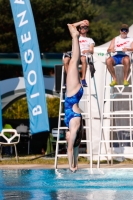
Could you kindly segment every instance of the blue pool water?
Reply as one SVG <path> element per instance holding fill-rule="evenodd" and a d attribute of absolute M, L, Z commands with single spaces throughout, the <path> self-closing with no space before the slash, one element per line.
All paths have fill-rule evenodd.
<path fill-rule="evenodd" d="M 133 169 L 101 169 L 103 173 L 97 170 L 98 169 L 93 170 L 93 174 L 90 174 L 90 169 L 79 169 L 76 173 L 72 173 L 67 169 L 52 170 L 54 169 L 47 170 L 41 169 L 34 170 L 33 169 L 29 170 L 0 170 L 0 200 L 10 200 L 14 199 L 23 200 L 118 200 L 116 199 L 123 200 L 133 200 Z"/>

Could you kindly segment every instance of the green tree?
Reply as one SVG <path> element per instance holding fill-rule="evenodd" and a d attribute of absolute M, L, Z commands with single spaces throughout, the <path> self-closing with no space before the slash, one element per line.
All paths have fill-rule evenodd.
<path fill-rule="evenodd" d="M 14 119 L 27 119 L 29 118 L 28 109 L 26 98 L 23 98 L 15 102 L 8 108 L 7 108 L 3 114 L 4 119 L 5 118 Z"/>
<path fill-rule="evenodd" d="M 14 25 L 14 21 L 13 21 L 11 9 L 10 2 L 9 0 L 0 0 L 0 51 L 1 53 L 6 52 L 18 52 L 18 44 L 17 42 L 15 29 Z"/>
<path fill-rule="evenodd" d="M 52 97 L 51 99 L 51 97 L 47 97 L 46 99 L 47 101 L 48 115 L 50 117 L 58 117 L 59 115 L 59 109 L 60 99 L 56 97 Z"/>
<path fill-rule="evenodd" d="M 96 46 L 99 45 L 103 44 L 107 42 L 113 38 L 114 36 L 118 35 L 118 31 L 114 30 L 111 24 L 107 23 L 108 22 L 103 23 L 102 20 L 99 20 L 99 21 L 95 23 L 94 21 L 92 24 L 92 26 L 90 31 L 90 35 L 93 35 L 94 40 L 96 44 Z M 96 24 L 96 26 L 93 25 Z"/>
<path fill-rule="evenodd" d="M 71 39 L 70 34 L 67 27 L 67 23 L 73 23 L 77 21 L 85 19 L 89 19 L 91 22 L 98 14 L 98 12 L 96 8 L 89 2 L 91 1 L 81 0 L 56 0 L 56 5 L 54 0 L 48 1 L 50 0 L 41 1 L 43 0 L 31 0 L 31 3 L 33 10 L 39 41 L 41 51 L 44 52 L 61 52 L 72 49 L 71 48 Z"/>
<path fill-rule="evenodd" d="M 67 27 L 67 23 L 72 23 L 80 20 L 87 19 L 90 21 L 90 28 L 89 35 L 96 42 L 96 46 L 104 43 L 111 39 L 118 34 L 119 28 L 122 23 L 127 23 L 130 25 L 132 24 L 133 12 L 132 13 L 133 4 L 133 0 L 110 0 L 112 1 L 104 0 L 56 0 L 56 4 L 54 0 L 30 0 L 33 12 L 38 38 L 40 50 L 42 52 L 63 52 L 71 49 L 71 38 Z M 16 34 L 9 0 L 0 0 L 0 52 L 19 52 Z"/>
<path fill-rule="evenodd" d="M 91 21 L 97 16 L 98 12 L 96 8 L 89 1 L 83 0 L 67 0 L 69 1 L 61 0 L 54 0 L 31 0 L 31 4 L 35 21 L 39 43 L 40 48 L 41 52 L 60 52 L 65 51 L 71 48 L 71 38 L 67 27 L 67 23 L 72 23 L 84 19 L 88 19 Z M 0 37 L 1 41 L 0 48 L 0 52 L 19 52 L 18 47 L 16 34 L 11 10 L 10 1 L 8 0 L 0 0 Z"/>
<path fill-rule="evenodd" d="M 7 108 L 3 114 L 4 119 L 5 118 L 12 119 L 27 119 L 29 118 L 28 107 L 26 98 L 23 98 L 15 102 L 8 108 Z M 46 100 L 47 104 L 48 116 L 51 117 L 58 117 L 59 113 L 59 107 L 60 99 L 56 97 L 47 97 Z"/>

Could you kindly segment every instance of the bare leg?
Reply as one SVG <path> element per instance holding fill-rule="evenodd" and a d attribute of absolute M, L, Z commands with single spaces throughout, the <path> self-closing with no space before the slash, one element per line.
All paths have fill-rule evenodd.
<path fill-rule="evenodd" d="M 68 27 L 72 36 L 73 40 L 73 48 L 72 57 L 69 64 L 67 75 L 67 81 L 66 79 L 67 87 L 67 96 L 72 96 L 77 93 L 77 92 L 81 86 L 79 78 L 78 66 L 79 62 L 79 58 L 80 54 L 79 45 L 78 36 L 79 34 L 76 28 L 74 28 L 74 26 L 70 24 L 68 24 Z"/>
<path fill-rule="evenodd" d="M 128 56 L 127 56 L 122 59 L 122 63 L 124 66 L 124 80 L 127 80 L 130 69 L 130 60 Z"/>
<path fill-rule="evenodd" d="M 114 59 L 111 57 L 109 57 L 106 62 L 108 70 L 110 73 L 114 81 L 116 81 L 116 77 L 114 67 L 113 67 L 115 64 Z"/>
<path fill-rule="evenodd" d="M 84 80 L 85 79 L 87 67 L 86 58 L 85 56 L 81 56 L 82 70 L 82 75 L 81 79 Z"/>
<path fill-rule="evenodd" d="M 69 57 L 65 57 L 63 63 L 64 61 L 64 65 L 65 71 L 67 73 L 70 60 L 70 58 Z"/>
<path fill-rule="evenodd" d="M 78 117 L 74 118 L 72 118 L 70 122 L 69 129 L 70 129 L 70 133 L 68 139 L 67 138 L 68 142 L 68 156 L 69 166 L 70 170 L 74 172 L 76 169 L 77 171 L 78 156 L 78 147 L 74 148 L 73 148 L 76 137 L 76 133 L 78 128 L 80 124 L 80 118 Z M 73 158 L 74 160 L 74 167 L 72 167 L 73 162 Z M 73 156 L 74 154 L 74 157 Z"/>
<path fill-rule="evenodd" d="M 69 64 L 67 75 L 67 97 L 72 96 L 77 93 L 77 92 L 81 86 L 79 78 L 78 66 L 79 62 L 80 51 L 79 48 L 79 43 L 78 39 L 79 33 L 75 27 L 73 25 L 69 24 L 68 23 L 68 27 L 71 35 L 73 39 L 73 48 L 72 57 Z M 78 129 L 80 125 L 80 117 L 74 117 L 76 118 L 72 118 L 69 123 L 69 127 L 70 133 L 68 139 L 67 137 L 68 145 L 68 156 L 69 166 L 70 170 L 74 172 L 77 169 L 73 167 L 72 168 L 73 158 L 73 152 L 74 154 L 73 146 L 76 138 L 76 134 Z M 73 105 L 75 111 L 80 111 L 76 103 L 74 106 Z M 76 154 L 74 156 L 76 161 L 76 155 L 78 156 L 78 154 Z"/>

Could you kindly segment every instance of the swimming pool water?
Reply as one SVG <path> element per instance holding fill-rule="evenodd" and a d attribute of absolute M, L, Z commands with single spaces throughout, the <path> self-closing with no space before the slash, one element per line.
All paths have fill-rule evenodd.
<path fill-rule="evenodd" d="M 60 169 L 56 170 L 52 169 L 38 169 L 34 170 L 30 169 L 28 170 L 0 170 L 0 200 L 10 200 L 14 199 L 25 200 L 71 200 L 69 199 L 76 200 L 118 200 L 116 199 L 125 200 L 133 200 L 133 169 L 101 169 L 102 173 L 96 169 L 94 170 L 92 175 L 89 169 L 79 169 L 76 173 L 72 173 L 67 169 Z"/>

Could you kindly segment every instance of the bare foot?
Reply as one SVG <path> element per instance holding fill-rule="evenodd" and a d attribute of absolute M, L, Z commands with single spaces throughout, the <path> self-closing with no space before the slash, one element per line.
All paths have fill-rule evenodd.
<path fill-rule="evenodd" d="M 77 165 L 75 168 L 73 165 L 73 167 L 75 170 L 76 172 L 78 169 Z"/>
<path fill-rule="evenodd" d="M 68 27 L 71 35 L 72 37 L 72 38 L 76 36 L 77 38 L 79 35 L 79 33 L 76 28 L 73 24 L 67 24 Z"/>
<path fill-rule="evenodd" d="M 72 173 L 76 172 L 77 168 L 78 167 L 73 168 L 72 166 L 70 169 L 70 170 Z"/>

